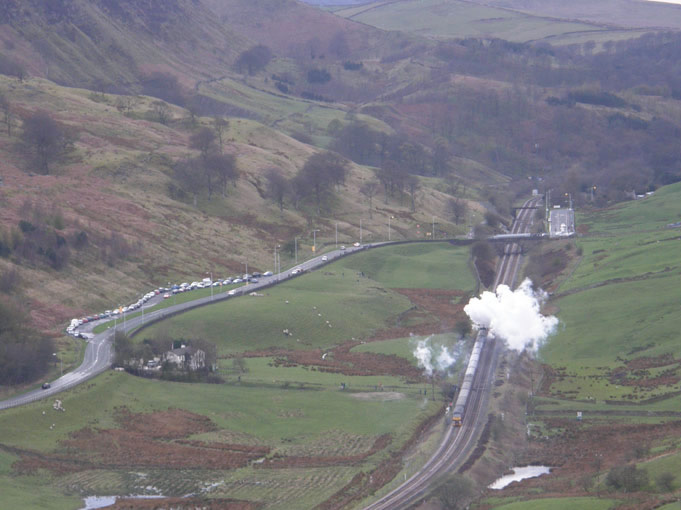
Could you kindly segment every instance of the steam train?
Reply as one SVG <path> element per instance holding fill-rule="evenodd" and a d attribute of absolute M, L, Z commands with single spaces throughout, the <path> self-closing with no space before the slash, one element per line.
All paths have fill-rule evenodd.
<path fill-rule="evenodd" d="M 473 348 L 459 393 L 455 403 L 453 403 L 452 418 L 452 425 L 455 427 L 461 427 L 467 404 L 472 388 L 474 378 L 479 362 L 482 350 L 486 341 L 488 332 L 486 328 L 481 328 L 478 333 L 476 341 Z"/>

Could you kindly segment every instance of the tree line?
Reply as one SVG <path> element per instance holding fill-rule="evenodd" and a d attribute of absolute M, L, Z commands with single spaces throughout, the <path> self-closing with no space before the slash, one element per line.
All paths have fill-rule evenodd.
<path fill-rule="evenodd" d="M 16 385 L 34 381 L 43 376 L 48 370 L 50 363 L 55 362 L 53 342 L 50 338 L 34 329 L 30 324 L 30 317 L 25 313 L 22 305 L 7 298 L 0 297 L 0 385 Z"/>

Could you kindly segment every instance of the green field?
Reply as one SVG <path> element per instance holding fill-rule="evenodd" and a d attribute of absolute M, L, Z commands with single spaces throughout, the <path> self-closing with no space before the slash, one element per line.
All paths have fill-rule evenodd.
<path fill-rule="evenodd" d="M 139 334 L 139 338 L 150 338 L 159 335 L 170 335 L 175 338 L 202 338 L 215 342 L 221 355 L 272 347 L 291 349 L 327 348 L 352 339 L 368 339 L 378 329 L 400 325 L 400 315 L 412 306 L 408 298 L 390 289 L 397 288 L 434 288 L 457 289 L 467 293 L 474 290 L 475 281 L 468 268 L 468 252 L 466 247 L 454 247 L 446 243 L 418 244 L 379 248 L 345 258 L 310 273 L 265 290 L 257 297 L 247 296 L 190 311 L 147 328 Z M 282 335 L 285 328 L 291 332 L 290 336 Z"/>
<path fill-rule="evenodd" d="M 423 420 L 439 411 L 442 404 L 439 393 L 432 399 L 422 394 L 423 384 L 408 383 L 398 376 L 353 376 L 324 372 L 311 365 L 277 364 L 274 356 L 245 358 L 245 372 L 238 372 L 230 359 L 219 359 L 219 372 L 225 384 L 188 384 L 145 379 L 111 371 L 59 396 L 66 412 L 54 411 L 51 399 L 0 413 L 2 444 L 15 449 L 10 453 L 0 449 L 0 492 L 23 508 L 45 508 L 44 498 L 54 494 L 51 508 L 79 508 L 78 495 L 147 494 L 157 491 L 169 496 L 203 492 L 210 497 L 239 498 L 261 502 L 268 508 L 312 508 L 346 485 L 360 471 L 370 471 L 405 442 Z M 468 272 L 468 248 L 439 243 L 387 247 L 345 258 L 277 286 L 263 290 L 260 296 L 245 296 L 187 312 L 142 331 L 137 339 L 163 334 L 175 338 L 203 338 L 217 342 L 220 356 L 273 347 L 321 352 L 350 340 L 368 338 L 377 330 L 400 324 L 400 314 L 413 306 L 407 297 L 391 288 L 443 288 L 472 293 L 475 282 Z M 389 446 L 354 464 L 278 469 L 257 469 L 257 464 L 230 470 L 183 470 L 135 465 L 116 468 L 94 465 L 71 473 L 41 469 L 34 475 L 21 475 L 11 468 L 25 450 L 49 455 L 74 453 L 62 443 L 79 430 L 117 430 L 122 407 L 133 413 L 148 413 L 179 409 L 210 418 L 216 430 L 190 435 L 189 440 L 268 446 L 270 459 L 304 456 L 354 455 L 368 450 L 379 435 L 388 434 L 391 439 Z M 375 342 L 356 346 L 352 353 L 368 352 L 394 354 L 415 363 L 411 352 L 418 337 Z M 453 334 L 434 335 L 432 344 L 453 346 L 458 341 Z M 206 289 L 164 300 L 164 305 L 210 293 Z M 281 333 L 286 327 L 293 333 L 289 337 Z M 429 277 L 430 270 L 441 276 Z"/>
<path fill-rule="evenodd" d="M 494 37 L 512 41 L 525 42 L 552 37 L 552 43 L 558 36 L 585 33 L 592 34 L 592 39 L 597 39 L 604 28 L 593 24 L 561 21 L 478 5 L 469 2 L 434 0 L 385 2 L 368 8 L 364 6 L 338 10 L 335 14 L 386 30 L 399 30 L 431 37 Z"/>
<path fill-rule="evenodd" d="M 294 454 L 298 451 L 321 454 L 334 436 L 347 437 L 370 444 L 372 438 L 385 433 L 393 434 L 395 444 L 403 441 L 417 423 L 438 408 L 439 403 L 431 402 L 424 406 L 421 398 L 405 398 L 398 400 L 358 400 L 349 392 L 341 392 L 336 389 L 319 392 L 244 385 L 213 385 L 170 383 L 142 379 L 123 374 L 109 372 L 83 387 L 64 393 L 61 397 L 66 412 L 55 412 L 47 401 L 4 412 L 0 415 L 0 427 L 3 431 L 3 444 L 44 452 L 59 451 L 58 444 L 72 433 L 85 427 L 111 428 L 116 426 L 114 418 L 117 407 L 124 406 L 134 412 L 142 412 L 178 408 L 207 416 L 217 425 L 219 434 L 226 433 L 272 447 L 273 453 Z M 9 466 L 16 459 L 3 452 L 0 456 L 0 486 L 3 494 L 15 494 L 21 508 L 54 508 L 43 504 L 46 496 L 63 491 L 66 486 L 83 494 L 123 494 L 132 489 L 128 484 L 130 472 L 140 470 L 133 465 L 127 470 L 86 470 L 75 475 L 57 476 L 44 474 L 39 491 L 34 491 L 38 478 L 11 475 Z M 314 476 L 307 477 L 289 472 L 286 477 L 289 483 L 299 482 L 304 496 L 302 507 L 307 507 L 316 497 L 316 503 L 341 487 L 356 471 L 350 468 L 341 468 L 336 474 L 327 468 L 329 483 L 313 490 Z M 283 471 L 266 472 L 245 468 L 236 472 L 205 472 L 194 481 L 194 490 L 206 480 L 220 480 L 228 485 L 230 480 L 256 477 L 274 484 L 273 480 L 284 476 Z M 301 504 L 301 494 L 289 494 L 287 498 L 278 493 L 269 494 L 251 489 L 250 497 L 265 501 L 273 508 L 291 508 Z M 174 472 L 161 469 L 148 472 L 148 483 L 172 494 Z M 62 508 L 77 508 L 73 498 L 65 498 Z M 215 434 L 195 436 L 202 440 L 211 440 Z M 379 459 L 368 459 L 364 467 L 370 466 Z M 230 491 L 229 497 L 239 497 Z"/>
<path fill-rule="evenodd" d="M 344 263 L 345 267 L 364 272 L 368 277 L 377 281 L 389 288 L 415 288 L 454 289 L 472 292 L 475 288 L 475 279 L 468 266 L 469 252 L 464 248 L 454 248 L 447 243 L 426 243 L 422 244 L 408 244 L 374 249 L 351 257 Z"/>
<path fill-rule="evenodd" d="M 524 500 L 492 507 L 498 510 L 572 510 L 578 508 L 581 510 L 607 510 L 614 507 L 617 502 L 613 500 L 596 498 L 578 498 L 551 498 L 531 500 Z"/>
<path fill-rule="evenodd" d="M 679 339 L 678 300 L 681 271 L 678 255 L 681 248 L 681 230 L 667 228 L 667 224 L 680 221 L 681 185 L 677 184 L 658 190 L 653 196 L 582 216 L 580 223 L 588 226 L 588 234 L 575 241 L 582 253 L 578 266 L 570 278 L 562 283 L 553 301 L 559 310 L 558 316 L 561 322 L 558 332 L 540 349 L 540 358 L 558 371 L 551 392 L 558 400 L 538 402 L 539 408 L 560 410 L 559 400 L 564 399 L 565 407 L 575 409 L 575 399 L 581 408 L 606 407 L 605 401 L 629 402 L 631 406 L 618 405 L 616 409 L 678 410 L 681 368 L 677 361 L 681 355 Z M 653 365 L 642 370 L 626 364 L 638 358 L 654 358 Z M 645 400 L 658 396 L 657 401 L 642 406 Z"/>

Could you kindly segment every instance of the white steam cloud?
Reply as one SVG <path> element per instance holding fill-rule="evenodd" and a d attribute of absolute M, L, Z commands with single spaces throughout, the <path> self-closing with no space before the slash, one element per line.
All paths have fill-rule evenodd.
<path fill-rule="evenodd" d="M 463 309 L 477 328 L 485 327 L 496 337 L 504 339 L 508 344 L 510 348 L 519 352 L 525 349 L 536 350 L 541 344 L 555 329 L 559 320 L 553 316 L 545 316 L 540 313 L 541 306 L 546 299 L 547 295 L 543 290 L 533 291 L 531 280 L 527 279 L 513 292 L 507 285 L 499 285 L 495 293 L 486 291 L 478 298 L 473 297 Z"/>
<path fill-rule="evenodd" d="M 414 349 L 413 354 L 417 361 L 418 366 L 423 369 L 425 373 L 429 376 L 436 370 L 444 372 L 455 363 L 458 358 L 460 353 L 458 348 L 449 349 L 443 345 L 436 347 L 430 344 L 431 338 L 430 336 L 425 339 L 419 341 Z"/>

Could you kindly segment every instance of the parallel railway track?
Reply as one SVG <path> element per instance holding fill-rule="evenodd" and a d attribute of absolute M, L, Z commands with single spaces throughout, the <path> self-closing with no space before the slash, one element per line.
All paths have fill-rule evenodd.
<path fill-rule="evenodd" d="M 497 341 L 488 339 L 483 349 L 464 417 L 463 424 L 460 428 L 448 427 L 437 450 L 420 470 L 399 486 L 375 502 L 367 506 L 364 510 L 384 510 L 407 509 L 422 499 L 430 486 L 437 478 L 461 465 L 470 453 L 485 423 L 491 384 L 496 368 L 500 347 Z M 512 287 L 515 283 L 522 258 L 519 248 L 515 242 L 504 245 L 504 254 L 497 265 L 494 289 L 502 283 Z M 512 227 L 512 233 L 528 232 L 532 224 L 533 209 L 524 209 L 536 205 L 541 197 L 534 197 L 525 202 Z"/>

